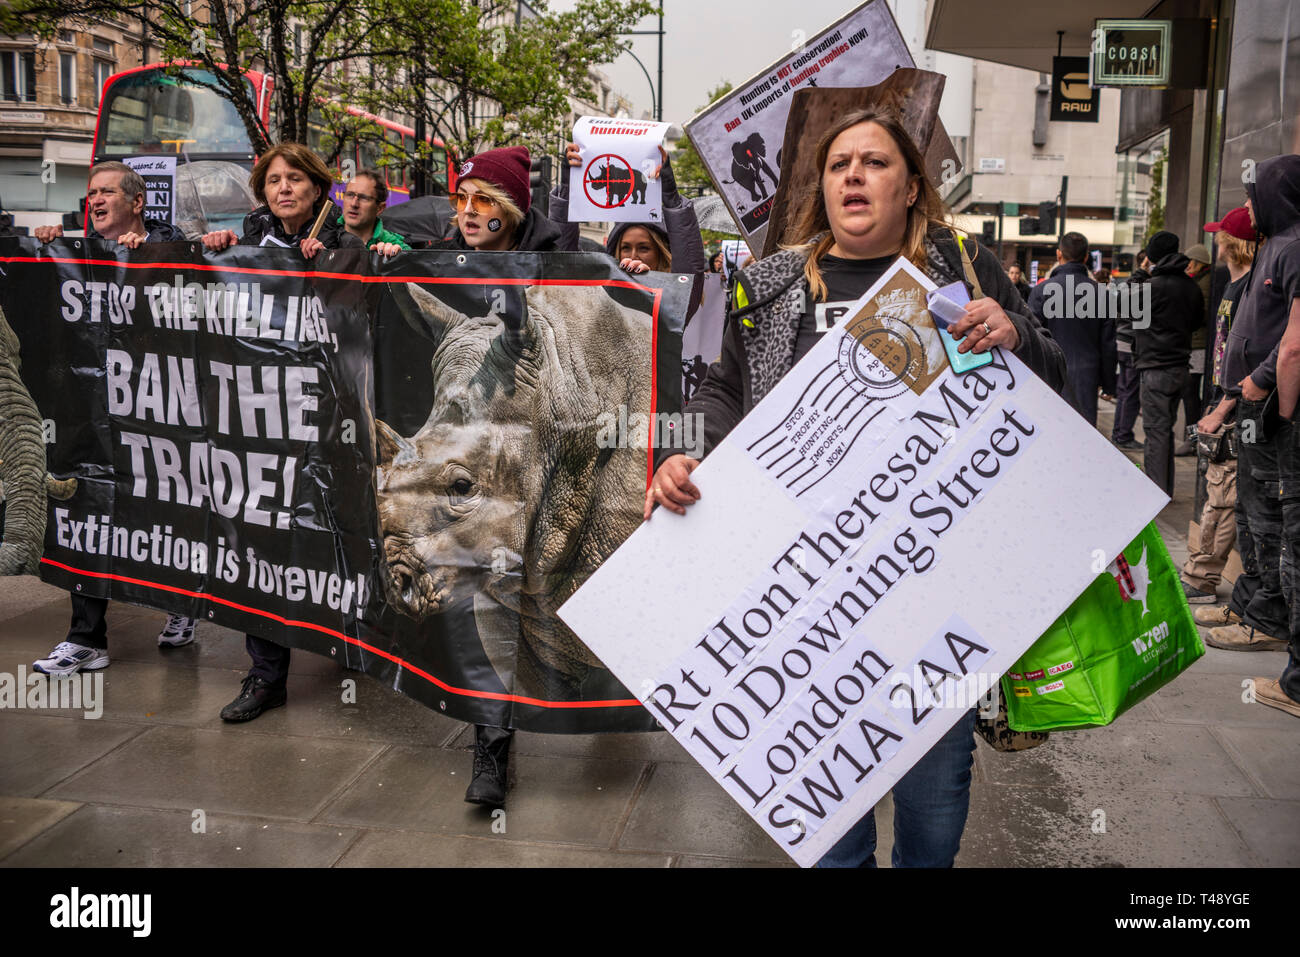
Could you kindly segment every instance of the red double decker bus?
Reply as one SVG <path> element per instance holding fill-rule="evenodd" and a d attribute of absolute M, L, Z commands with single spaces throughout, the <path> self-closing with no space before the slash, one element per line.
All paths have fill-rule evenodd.
<path fill-rule="evenodd" d="M 115 159 L 137 168 L 148 184 L 146 217 L 169 217 L 188 232 L 221 228 L 239 229 L 244 216 L 257 200 L 247 188 L 247 175 L 257 159 L 240 115 L 231 102 L 202 84 L 217 84 L 213 73 L 191 64 L 153 64 L 116 73 L 106 80 L 101 97 L 93 150 L 93 163 Z M 387 149 L 369 141 L 332 144 L 318 112 L 309 124 L 307 144 L 342 176 L 351 161 L 352 169 L 373 168 L 386 172 L 390 206 L 408 200 L 414 180 L 415 133 L 412 128 L 347 107 L 350 114 L 367 119 L 382 130 Z M 271 129 L 272 77 L 249 69 L 243 77 L 260 121 Z M 433 152 L 432 173 L 435 192 L 450 191 L 455 185 L 454 158 L 440 139 L 425 137 Z M 224 164 L 233 164 L 244 171 L 242 182 L 239 173 Z M 394 153 L 404 161 L 392 162 Z"/>

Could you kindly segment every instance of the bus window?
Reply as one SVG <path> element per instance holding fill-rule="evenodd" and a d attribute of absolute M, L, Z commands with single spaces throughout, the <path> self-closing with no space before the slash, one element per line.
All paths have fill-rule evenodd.
<path fill-rule="evenodd" d="M 169 76 L 160 70 L 147 70 L 121 76 L 104 92 L 101 107 L 98 147 L 101 158 L 138 155 L 148 152 L 202 154 L 236 153 L 242 156 L 252 152 L 246 129 L 234 105 L 211 90 L 187 83 L 184 76 L 215 84 L 215 78 L 209 71 L 187 70 L 182 77 Z M 252 98 L 252 83 L 246 81 Z"/>
<path fill-rule="evenodd" d="M 419 160 L 415 145 L 415 139 L 409 135 L 402 135 L 400 144 L 400 148 L 404 163 L 405 183 L 408 190 L 414 187 L 416 165 Z"/>
<path fill-rule="evenodd" d="M 358 143 L 358 151 L 357 169 L 380 169 L 380 161 L 383 157 L 382 146 L 372 140 L 368 140 Z"/>
<path fill-rule="evenodd" d="M 402 137 L 400 132 L 390 128 L 385 128 L 385 134 L 387 169 L 387 181 L 390 189 L 405 189 L 405 166 L 402 155 Z"/>
<path fill-rule="evenodd" d="M 433 178 L 443 192 L 449 192 L 447 152 L 445 147 L 433 145 L 432 162 Z"/>

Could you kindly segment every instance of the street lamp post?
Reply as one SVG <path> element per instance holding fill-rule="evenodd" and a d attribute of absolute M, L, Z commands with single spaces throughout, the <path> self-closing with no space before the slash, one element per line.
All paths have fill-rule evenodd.
<path fill-rule="evenodd" d="M 630 50 L 624 51 L 633 58 L 645 75 L 651 89 L 652 101 L 652 110 L 657 120 L 662 121 L 662 115 L 661 102 L 656 94 L 655 85 L 651 79 L 649 72 L 641 60 Z"/>
<path fill-rule="evenodd" d="M 663 0 L 660 0 L 658 10 L 658 29 L 629 31 L 624 35 L 656 35 L 658 39 L 658 84 L 650 83 L 652 92 L 652 109 L 657 121 L 662 122 L 663 118 L 662 106 L 663 70 L 663 39 L 664 35 L 663 22 L 664 11 L 663 6 Z M 638 62 L 646 76 L 649 83 L 650 81 L 649 72 L 633 52 L 629 48 L 627 52 Z"/>

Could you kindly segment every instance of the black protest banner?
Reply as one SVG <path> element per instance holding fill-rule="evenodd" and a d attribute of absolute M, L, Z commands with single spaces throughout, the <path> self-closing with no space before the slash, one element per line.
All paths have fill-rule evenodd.
<path fill-rule="evenodd" d="M 49 500 L 41 578 L 73 591 L 153 606 L 333 657 L 432 707 L 466 721 L 549 731 L 636 730 L 654 727 L 645 711 L 553 613 L 637 525 L 653 444 L 680 442 L 680 332 L 690 284 L 675 276 L 626 277 L 607 257 L 578 255 L 419 253 L 384 262 L 359 250 L 326 252 L 307 264 L 298 251 L 239 247 L 213 257 L 194 244 L 149 245 L 130 253 L 111 244 L 68 239 L 42 248 L 25 240 L 0 247 L 0 305 L 22 344 L 23 380 L 40 410 L 50 476 L 76 480 L 75 491 Z"/>
<path fill-rule="evenodd" d="M 441 253 L 398 257 L 378 267 L 386 289 L 376 311 L 377 490 L 384 548 L 380 574 L 389 600 L 382 620 L 368 634 L 368 643 L 386 658 L 365 668 L 409 695 L 467 721 L 553 731 L 650 729 L 655 725 L 633 697 L 554 614 L 557 609 L 638 525 L 652 462 L 652 446 L 680 442 L 681 330 L 691 284 L 683 277 L 652 273 L 630 278 L 600 255 L 516 253 L 508 255 Z M 629 601 L 653 600 L 629 581 Z"/>
<path fill-rule="evenodd" d="M 52 476 L 77 480 L 71 498 L 49 500 L 42 578 L 75 592 L 145 604 L 334 655 L 345 641 L 358 635 L 358 620 L 373 596 L 373 428 L 369 404 L 370 334 L 363 286 L 351 276 L 365 257 L 359 251 L 337 272 L 308 272 L 296 252 L 236 250 L 213 265 L 191 244 L 147 246 L 129 255 L 112 244 L 81 240 L 51 244 L 29 257 L 9 257 L 9 280 L 0 299 L 23 348 L 24 378 L 45 421 L 47 464 Z"/>

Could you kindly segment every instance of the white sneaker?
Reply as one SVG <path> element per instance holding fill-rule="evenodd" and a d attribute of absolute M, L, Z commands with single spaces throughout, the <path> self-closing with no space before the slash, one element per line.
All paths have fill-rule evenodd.
<path fill-rule="evenodd" d="M 33 662 L 33 669 L 38 672 L 50 675 L 61 676 L 71 675 L 83 670 L 98 670 L 109 666 L 110 660 L 106 649 L 96 649 L 67 641 L 63 641 L 56 645 L 49 657 Z"/>
<path fill-rule="evenodd" d="M 188 617 L 172 615 L 158 636 L 158 646 L 163 647 L 179 647 L 192 643 L 195 637 L 196 620 Z"/>

